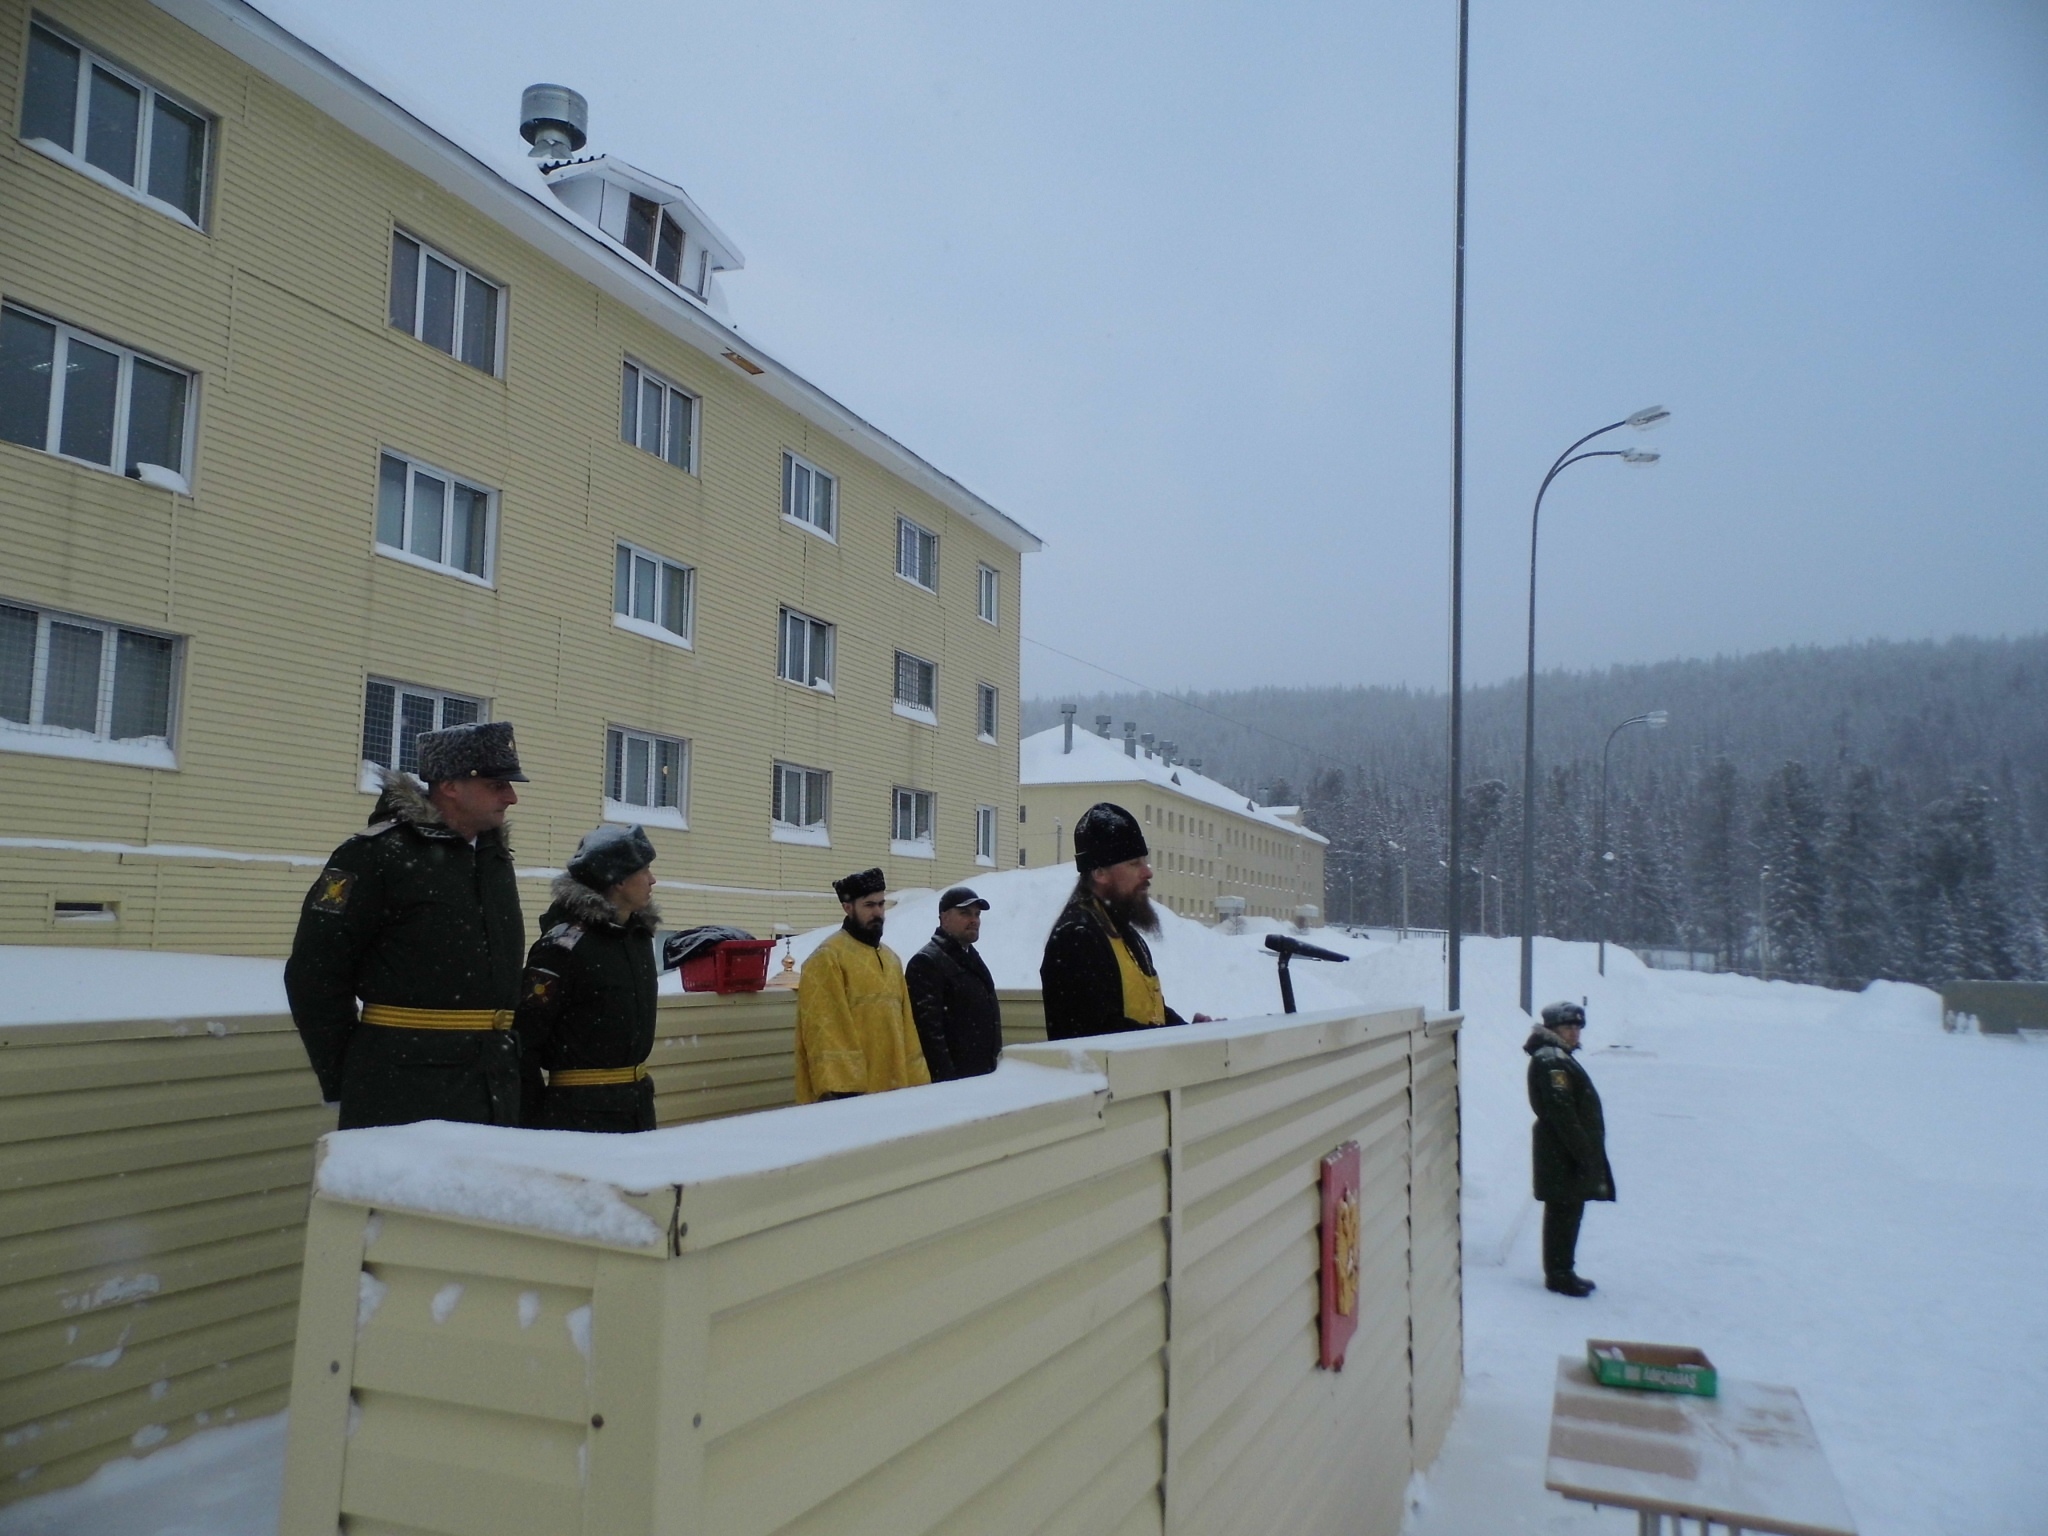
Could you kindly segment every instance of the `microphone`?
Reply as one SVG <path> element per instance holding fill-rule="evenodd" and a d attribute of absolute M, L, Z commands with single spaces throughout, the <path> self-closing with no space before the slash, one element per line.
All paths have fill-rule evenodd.
<path fill-rule="evenodd" d="M 1347 962 L 1350 956 L 1308 944 L 1283 934 L 1270 934 L 1264 939 L 1265 947 L 1284 957 L 1298 957 L 1322 961 Z"/>

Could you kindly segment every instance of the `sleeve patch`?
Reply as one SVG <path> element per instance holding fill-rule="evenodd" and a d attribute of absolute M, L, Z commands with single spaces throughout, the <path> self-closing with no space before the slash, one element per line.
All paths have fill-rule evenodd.
<path fill-rule="evenodd" d="M 1549 1075 L 1552 1089 L 1559 1092 L 1569 1092 L 1571 1087 L 1570 1074 L 1564 1069 L 1553 1069 Z"/>
<path fill-rule="evenodd" d="M 529 970 L 526 975 L 524 1002 L 538 1006 L 545 1006 L 553 1001 L 559 990 L 560 978 L 552 973 L 539 970 Z"/>
<path fill-rule="evenodd" d="M 354 872 L 331 867 L 324 870 L 316 884 L 311 904 L 313 910 L 330 915 L 341 915 L 346 909 L 357 877 Z"/>

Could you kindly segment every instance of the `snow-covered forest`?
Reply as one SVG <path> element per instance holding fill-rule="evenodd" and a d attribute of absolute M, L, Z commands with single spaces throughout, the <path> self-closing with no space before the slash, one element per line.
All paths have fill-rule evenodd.
<path fill-rule="evenodd" d="M 1538 677 L 1537 931 L 1570 939 L 1599 937 L 1602 894 L 1598 826 L 1602 752 L 1614 725 L 1651 709 L 1670 712 L 1666 729 L 1626 729 L 1613 739 L 1607 809 L 1607 938 L 1630 945 L 1711 951 L 1725 967 L 1849 987 L 1877 979 L 2048 979 L 2048 635 L 1816 648 Z M 1386 688 L 1271 689 L 1233 693 L 1127 694 L 1030 701 L 1026 729 L 1057 724 L 1059 703 L 1075 702 L 1084 727 L 1100 713 L 1135 722 L 1211 774 L 1269 803 L 1304 803 L 1310 825 L 1331 838 L 1326 905 L 1336 921 L 1400 922 L 1404 866 L 1411 925 L 1444 924 L 1446 706 L 1441 694 Z M 1466 713 L 1466 928 L 1515 933 L 1520 890 L 1522 687 L 1519 679 L 1469 692 Z"/>

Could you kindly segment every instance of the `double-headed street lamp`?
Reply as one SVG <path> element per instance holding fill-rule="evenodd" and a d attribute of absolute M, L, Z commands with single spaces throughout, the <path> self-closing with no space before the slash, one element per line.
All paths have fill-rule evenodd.
<path fill-rule="evenodd" d="M 1621 722 L 1610 731 L 1603 748 L 1601 782 L 1596 821 L 1596 845 L 1599 875 L 1597 923 L 1598 927 L 1598 973 L 1604 977 L 1609 888 L 1614 855 L 1608 848 L 1607 815 L 1609 772 L 1609 756 L 1615 737 L 1630 726 L 1643 725 L 1653 730 L 1663 729 L 1668 723 L 1668 711 L 1659 709 L 1634 716 Z"/>
<path fill-rule="evenodd" d="M 1525 1013 L 1533 1013 L 1533 947 L 1535 914 L 1535 699 L 1537 542 L 1543 496 L 1557 476 L 1571 465 L 1598 457 L 1615 457 L 1627 463 L 1645 465 L 1656 463 L 1660 455 L 1635 449 L 1581 451 L 1590 441 L 1626 426 L 1647 431 L 1671 415 L 1663 406 L 1648 407 L 1581 437 L 1556 458 L 1539 487 L 1532 510 L 1528 616 L 1523 799 L 1520 984 L 1520 1006 Z"/>

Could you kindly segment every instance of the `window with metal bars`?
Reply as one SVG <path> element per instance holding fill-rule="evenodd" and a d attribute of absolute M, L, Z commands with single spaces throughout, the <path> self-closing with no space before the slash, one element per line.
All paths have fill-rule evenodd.
<path fill-rule="evenodd" d="M 76 741 L 169 743 L 179 651 L 177 638 L 27 606 L 0 603 L 0 747 L 35 750 L 19 737 L 67 738 Z"/>
<path fill-rule="evenodd" d="M 499 336 L 503 289 L 425 242 L 394 229 L 391 256 L 389 322 L 392 326 L 489 375 L 499 372 Z"/>
<path fill-rule="evenodd" d="M 415 774 L 418 766 L 417 739 L 423 733 L 477 722 L 485 717 L 483 700 L 431 688 L 371 677 L 366 684 L 362 738 L 362 758 L 365 763 Z"/>
<path fill-rule="evenodd" d="M 936 694 L 936 668 L 934 663 L 900 651 L 895 654 L 895 702 L 900 706 L 929 714 L 935 712 Z"/>
<path fill-rule="evenodd" d="M 977 684 L 977 732 L 980 739 L 990 742 L 996 741 L 999 707 L 999 696 L 996 688 L 986 684 Z"/>
<path fill-rule="evenodd" d="M 991 865 L 995 864 L 996 846 L 996 809 L 991 806 L 977 807 L 975 819 L 975 838 L 976 860 L 978 864 Z"/>

